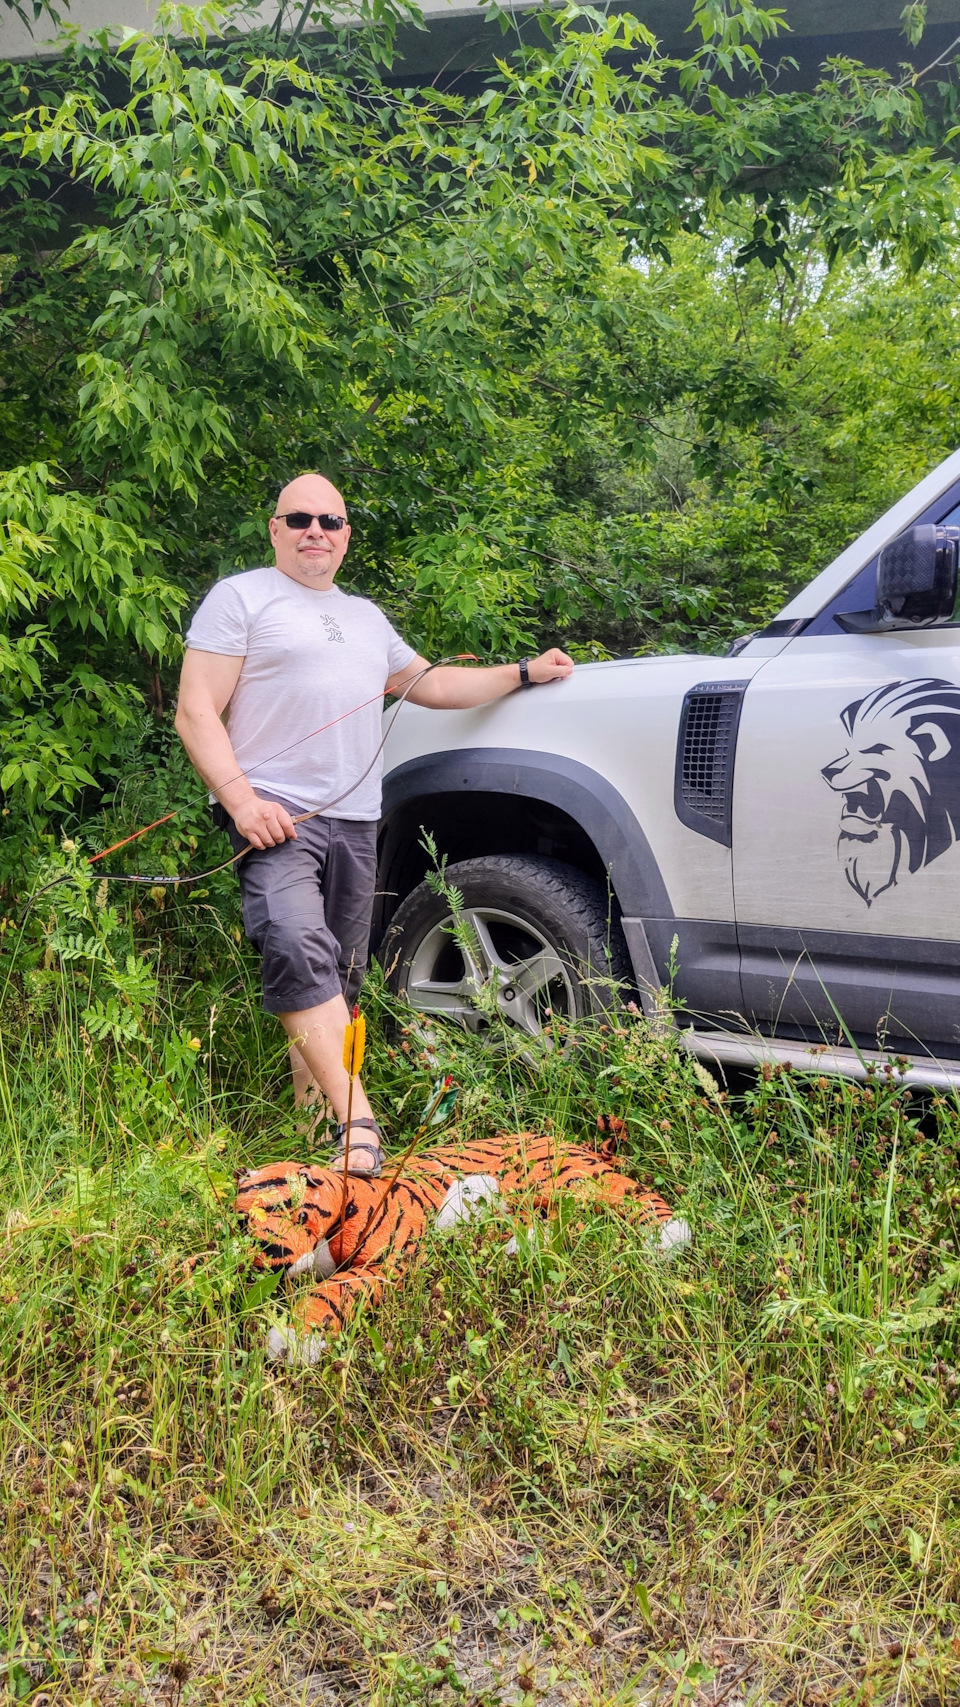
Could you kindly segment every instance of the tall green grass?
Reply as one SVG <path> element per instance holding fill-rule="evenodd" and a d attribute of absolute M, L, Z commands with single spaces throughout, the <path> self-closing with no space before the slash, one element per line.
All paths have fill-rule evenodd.
<path fill-rule="evenodd" d="M 664 1264 L 633 1220 L 576 1203 L 546 1225 L 503 1208 L 426 1247 L 421 1261 L 310 1370 L 264 1364 L 264 1332 L 286 1306 L 280 1294 L 258 1304 L 246 1246 L 230 1210 L 235 1169 L 301 1153 L 279 1034 L 259 1016 L 254 968 L 219 897 L 120 902 L 81 875 L 46 900 L 29 953 L 8 924 L 0 1077 L 3 1207 L 0 1278 L 5 1688 L 13 1698 L 62 1703 L 498 1703 L 949 1701 L 960 1689 L 958 1585 L 957 1107 L 939 1098 L 920 1106 L 886 1072 L 859 1086 L 773 1069 L 735 1097 L 628 1010 L 535 1045 L 421 1031 L 369 980 L 367 1081 L 393 1150 L 408 1142 L 443 1072 L 461 1087 L 453 1130 L 467 1137 L 526 1127 L 589 1142 L 601 1110 L 624 1117 L 623 1166 L 673 1201 L 695 1230 L 694 1249 Z M 503 1250 L 519 1227 L 519 1256 Z"/>

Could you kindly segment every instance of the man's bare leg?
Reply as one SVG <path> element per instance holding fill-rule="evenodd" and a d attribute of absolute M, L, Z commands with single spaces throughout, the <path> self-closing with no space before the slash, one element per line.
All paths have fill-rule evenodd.
<path fill-rule="evenodd" d="M 294 1054 L 298 1056 L 305 1069 L 304 1088 L 309 1084 L 325 1097 L 339 1123 L 346 1119 L 349 1084 L 349 1077 L 343 1065 L 344 1034 L 351 1015 L 341 994 L 327 1002 L 306 1010 L 278 1015 L 290 1042 L 295 1089 L 297 1082 Z M 354 1083 L 351 1112 L 352 1118 L 373 1117 L 371 1108 L 358 1076 Z M 362 1141 L 376 1143 L 376 1135 L 361 1128 Z M 357 1160 L 361 1165 L 369 1152 L 361 1151 Z M 361 1134 L 357 1133 L 356 1142 L 361 1143 Z"/>
<path fill-rule="evenodd" d="M 313 1138 L 317 1131 L 331 1116 L 332 1111 L 326 1099 L 321 1097 L 317 1084 L 296 1044 L 290 1042 L 288 1049 L 294 1094 L 294 1106 L 310 1111 L 310 1118 L 299 1124 L 296 1131 L 301 1135 Z"/>

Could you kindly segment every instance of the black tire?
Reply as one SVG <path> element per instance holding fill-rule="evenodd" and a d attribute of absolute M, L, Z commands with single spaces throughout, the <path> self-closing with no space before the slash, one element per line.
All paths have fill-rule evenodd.
<path fill-rule="evenodd" d="M 538 1035 L 548 1018 L 574 1020 L 608 1011 L 617 999 L 617 987 L 632 984 L 629 960 L 616 906 L 603 886 L 570 866 L 549 859 L 501 855 L 460 862 L 446 869 L 446 883 L 463 897 L 462 917 L 469 925 L 488 987 L 497 987 L 497 1007 L 505 1019 L 531 1035 Z M 470 1000 L 477 983 L 467 955 L 448 930 L 453 921 L 450 903 L 424 882 L 403 900 L 386 933 L 378 953 L 392 991 L 423 1013 L 451 1019 L 471 1030 L 483 1030 L 496 1015 Z"/>

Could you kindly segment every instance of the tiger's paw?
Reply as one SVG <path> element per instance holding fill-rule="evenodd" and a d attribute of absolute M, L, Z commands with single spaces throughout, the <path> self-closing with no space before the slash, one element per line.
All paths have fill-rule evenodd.
<path fill-rule="evenodd" d="M 291 1325 L 272 1327 L 268 1333 L 266 1343 L 267 1357 L 273 1362 L 284 1361 L 289 1365 L 300 1364 L 312 1367 L 318 1362 L 326 1348 L 326 1340 L 320 1334 L 301 1334 Z"/>
<path fill-rule="evenodd" d="M 490 1205 L 500 1193 L 499 1183 L 494 1176 L 487 1174 L 470 1174 L 454 1182 L 448 1189 L 435 1217 L 434 1226 L 438 1232 L 447 1233 L 459 1224 L 470 1220 L 486 1206 Z"/>
<path fill-rule="evenodd" d="M 692 1231 L 688 1222 L 675 1216 L 660 1227 L 656 1248 L 659 1255 L 665 1260 L 669 1260 L 691 1245 L 693 1241 Z"/>

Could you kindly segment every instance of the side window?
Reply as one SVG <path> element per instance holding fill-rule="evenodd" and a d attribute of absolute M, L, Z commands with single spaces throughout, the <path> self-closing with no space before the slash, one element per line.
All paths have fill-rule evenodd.
<path fill-rule="evenodd" d="M 843 631 L 834 619 L 836 615 L 847 611 L 868 609 L 875 604 L 877 559 L 873 558 L 821 612 L 809 622 L 803 630 L 804 635 L 831 634 L 842 636 Z M 936 505 L 916 518 L 918 523 L 935 521 L 940 525 L 960 526 L 960 486 L 954 486 L 939 498 Z M 960 624 L 960 608 L 954 612 L 953 623 Z"/>

